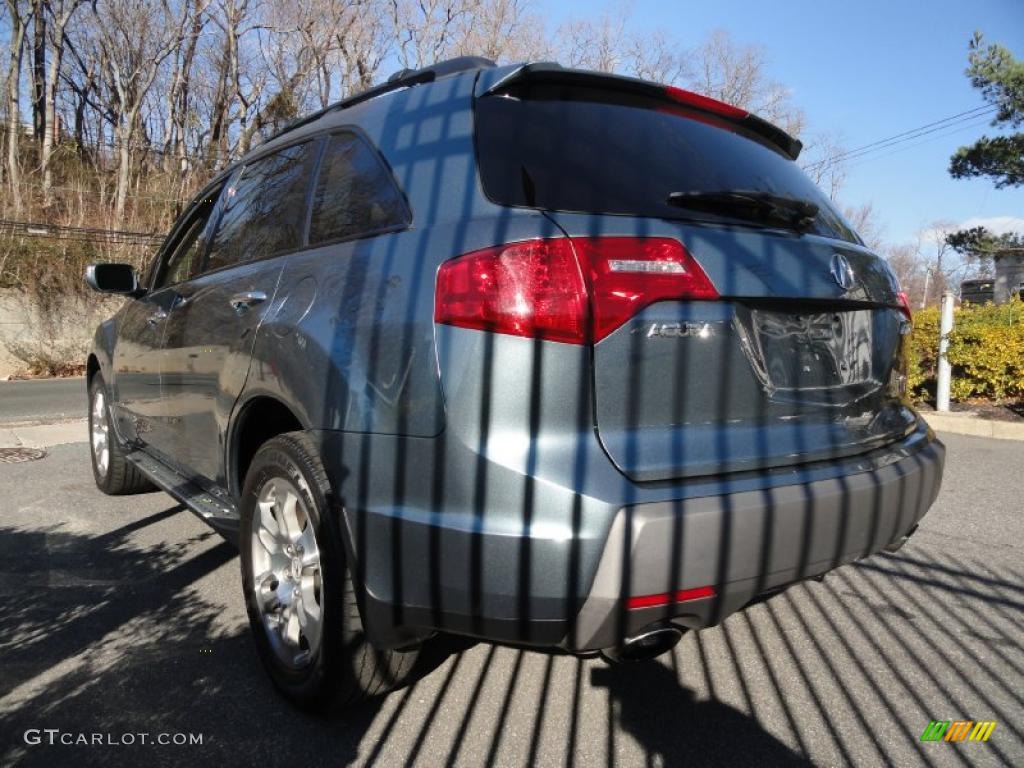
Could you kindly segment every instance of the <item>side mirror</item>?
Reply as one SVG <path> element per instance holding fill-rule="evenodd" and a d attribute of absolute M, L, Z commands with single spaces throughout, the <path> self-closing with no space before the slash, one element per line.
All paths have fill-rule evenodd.
<path fill-rule="evenodd" d="M 101 263 L 88 266 L 85 273 L 86 284 L 93 290 L 104 293 L 127 295 L 138 295 L 140 291 L 137 273 L 132 265 L 117 263 Z"/>

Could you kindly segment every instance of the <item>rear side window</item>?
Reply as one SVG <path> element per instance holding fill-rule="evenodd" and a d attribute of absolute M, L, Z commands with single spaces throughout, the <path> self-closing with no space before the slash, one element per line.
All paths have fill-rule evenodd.
<path fill-rule="evenodd" d="M 397 188 L 392 176 L 375 151 L 363 139 L 352 133 L 346 132 L 333 135 L 328 140 L 313 198 L 310 232 L 310 245 L 336 240 L 361 236 L 384 230 L 406 226 L 411 219 L 403 197 Z"/>
<path fill-rule="evenodd" d="M 498 204 L 564 211 L 619 214 L 665 218 L 717 218 L 714 214 L 684 210 L 666 203 L 670 194 L 754 190 L 811 201 L 820 207 L 813 232 L 856 242 L 856 237 L 825 196 L 795 164 L 760 137 L 696 112 L 679 109 L 653 98 L 590 87 L 539 82 L 516 85 L 503 92 L 478 99 L 475 117 L 479 167 L 485 195 Z"/>
<path fill-rule="evenodd" d="M 247 165 L 238 180 L 225 191 L 225 203 L 207 262 L 207 270 L 268 257 L 281 252 L 301 248 L 306 208 L 306 199 L 314 157 L 314 142 L 308 142 L 287 148 Z"/>

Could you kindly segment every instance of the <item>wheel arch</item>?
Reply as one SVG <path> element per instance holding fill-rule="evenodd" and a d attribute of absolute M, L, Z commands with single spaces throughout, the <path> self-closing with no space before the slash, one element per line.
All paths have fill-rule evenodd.
<path fill-rule="evenodd" d="M 101 373 L 101 367 L 99 359 L 95 353 L 90 353 L 87 358 L 85 383 L 87 393 L 89 392 L 92 385 L 93 380 L 96 375 Z"/>
<path fill-rule="evenodd" d="M 235 498 L 240 499 L 247 471 L 259 447 L 274 437 L 289 432 L 303 430 L 308 428 L 292 408 L 275 396 L 255 393 L 236 408 L 229 433 L 226 473 L 228 489 Z"/>

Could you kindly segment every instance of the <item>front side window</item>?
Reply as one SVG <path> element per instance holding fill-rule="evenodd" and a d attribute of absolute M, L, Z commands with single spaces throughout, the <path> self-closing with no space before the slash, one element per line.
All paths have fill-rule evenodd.
<path fill-rule="evenodd" d="M 410 217 L 405 202 L 390 173 L 372 148 L 355 134 L 346 132 L 330 136 L 314 194 L 310 233 L 310 245 L 369 234 L 387 229 L 407 226 Z"/>
<path fill-rule="evenodd" d="M 226 199 L 207 262 L 206 271 L 260 259 L 301 247 L 306 208 L 306 197 L 314 156 L 314 142 L 306 142 L 282 150 L 247 165 L 238 180 L 225 191 Z"/>
<path fill-rule="evenodd" d="M 184 225 L 175 243 L 170 246 L 169 254 L 157 276 L 154 289 L 158 289 L 190 280 L 198 274 L 201 268 L 202 257 L 208 242 L 208 225 L 221 190 L 219 186 L 215 190 L 206 192 L 192 203 Z"/>

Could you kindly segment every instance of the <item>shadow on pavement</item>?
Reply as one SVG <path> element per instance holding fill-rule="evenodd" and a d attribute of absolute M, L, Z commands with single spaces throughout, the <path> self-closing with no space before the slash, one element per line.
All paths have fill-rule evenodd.
<path fill-rule="evenodd" d="M 681 686 L 673 671 L 660 663 L 639 663 L 634 664 L 592 668 L 590 680 L 593 686 L 606 688 L 611 698 L 615 722 L 642 745 L 647 754 L 648 765 L 659 759 L 662 765 L 735 765 L 752 764 L 778 766 L 808 766 L 813 765 L 767 732 L 752 718 L 733 708 L 713 700 L 698 701 L 691 690 Z"/>
<path fill-rule="evenodd" d="M 317 718 L 294 710 L 276 694 L 259 664 L 242 612 L 235 551 L 174 506 L 153 507 L 148 515 L 128 512 L 138 501 L 122 500 L 123 524 L 107 532 L 72 531 L 59 510 L 24 524 L 0 524 L 0 765 L 343 765 L 595 765 L 1022 764 L 1024 742 L 1016 715 L 1024 705 L 1019 680 L 1024 676 L 1022 584 L 1013 549 L 951 548 L 947 537 L 925 530 L 901 552 L 872 557 L 750 606 L 713 629 L 688 634 L 674 652 L 654 662 L 607 668 L 601 662 L 440 637 L 430 643 L 417 682 L 367 706 Z M 73 734 L 203 733 L 202 746 L 31 746 L 23 738 L 27 729 L 54 729 Z M 928 720 L 963 718 L 998 720 L 992 739 L 984 745 L 921 744 L 919 737 Z"/>

